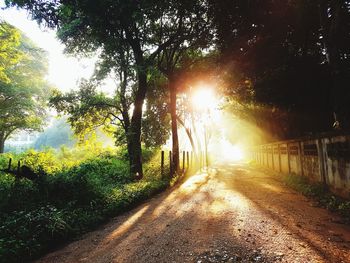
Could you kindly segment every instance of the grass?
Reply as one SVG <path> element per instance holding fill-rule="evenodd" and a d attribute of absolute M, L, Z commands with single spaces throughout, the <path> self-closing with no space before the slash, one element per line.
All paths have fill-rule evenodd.
<path fill-rule="evenodd" d="M 73 239 L 90 230 L 112 217 L 129 209 L 144 200 L 165 189 L 175 181 L 167 175 L 161 176 L 159 161 L 160 155 L 159 151 L 148 151 L 145 155 L 145 176 L 143 180 L 136 182 L 129 176 L 128 163 L 123 152 L 116 155 L 109 152 L 105 153 L 101 152 L 95 157 L 80 158 L 78 162 L 71 162 L 71 154 L 65 150 L 64 156 L 48 150 L 43 152 L 30 151 L 20 155 L 3 155 L 0 159 L 0 164 L 2 168 L 6 167 L 8 158 L 11 157 L 15 160 L 20 159 L 43 175 L 36 182 L 25 179 L 17 180 L 11 175 L 0 173 L 0 262 L 24 262 L 38 257 L 58 245 Z"/>

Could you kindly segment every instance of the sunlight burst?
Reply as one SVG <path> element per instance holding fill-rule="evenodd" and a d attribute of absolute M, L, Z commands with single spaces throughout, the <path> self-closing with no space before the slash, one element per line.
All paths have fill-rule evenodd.
<path fill-rule="evenodd" d="M 194 107 L 198 110 L 206 110 L 213 109 L 218 106 L 216 105 L 218 104 L 212 89 L 208 88 L 204 88 L 196 90 L 192 96 L 192 103 Z"/>
<path fill-rule="evenodd" d="M 238 145 L 234 145 L 232 144 L 228 141 L 224 139 L 220 142 L 221 154 L 224 159 L 228 161 L 240 161 L 244 159 L 244 154 L 242 148 Z"/>

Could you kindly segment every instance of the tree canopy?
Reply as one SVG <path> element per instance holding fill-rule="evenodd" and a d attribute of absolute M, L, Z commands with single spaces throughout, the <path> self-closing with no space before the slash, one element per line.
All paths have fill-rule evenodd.
<path fill-rule="evenodd" d="M 7 23 L 0 21 L 0 81 L 8 83 L 10 80 L 8 76 L 8 72 L 9 68 L 13 67 L 21 58 L 23 54 L 18 48 L 20 41 L 20 35 L 19 31 Z"/>
<path fill-rule="evenodd" d="M 11 49 L 11 53 L 16 54 L 16 59 L 7 64 L 4 64 L 4 79 L 0 81 L 0 151 L 2 153 L 5 141 L 15 130 L 37 130 L 41 128 L 46 114 L 46 100 L 49 94 L 49 87 L 45 79 L 47 68 L 47 64 L 46 53 L 37 47 L 22 33 L 17 29 L 6 23 L 1 23 L 0 28 L 7 30 L 2 36 L 7 36 L 10 38 L 9 42 L 16 36 Z"/>
<path fill-rule="evenodd" d="M 187 28 L 197 28 L 209 21 L 206 15 L 207 2 L 199 1 L 160 1 L 156 0 L 138 1 L 73 1 L 21 1 L 13 0 L 6 3 L 20 6 L 28 9 L 36 20 L 49 26 L 58 28 L 58 37 L 65 43 L 67 51 L 73 53 L 86 53 L 99 51 L 101 55 L 111 59 L 122 50 L 131 49 L 134 67 L 136 74 L 136 85 L 133 98 L 133 111 L 130 121 L 130 126 L 127 133 L 127 141 L 131 168 L 131 172 L 142 178 L 141 143 L 141 129 L 142 109 L 148 88 L 148 81 L 157 55 L 170 45 L 179 45 L 188 39 Z"/>
<path fill-rule="evenodd" d="M 299 0 L 287 1 L 238 1 L 220 0 L 210 2 L 211 9 L 220 57 L 222 77 L 226 79 L 227 86 L 226 91 L 230 97 L 247 105 L 240 112 L 246 116 L 250 114 L 255 122 L 262 128 L 271 132 L 280 138 L 289 138 L 299 136 L 309 132 L 317 132 L 331 130 L 333 122 L 340 121 L 342 128 L 349 129 L 349 111 L 348 102 L 350 98 L 350 93 L 347 86 L 350 76 L 349 57 L 350 29 L 349 24 L 350 14 L 349 1 L 303 1 Z M 313 118 L 313 122 L 308 121 Z"/>
<path fill-rule="evenodd" d="M 350 98 L 347 83 L 350 79 L 349 70 L 350 42 L 349 27 L 350 1 L 310 1 L 294 0 L 290 1 L 258 0 L 249 1 L 213 0 L 203 1 L 173 0 L 166 2 L 157 0 L 135 1 L 58 1 L 6 0 L 7 4 L 26 8 L 38 22 L 57 29 L 59 38 L 66 46 L 67 51 L 74 54 L 99 54 L 95 79 L 84 84 L 85 88 L 74 94 L 57 94 L 55 103 L 57 107 L 65 102 L 66 109 L 70 109 L 71 119 L 77 130 L 88 128 L 88 123 L 99 124 L 107 120 L 121 127 L 115 134 L 119 141 L 127 144 L 130 158 L 131 172 L 142 177 L 141 138 L 143 133 L 165 135 L 167 131 L 159 129 L 150 132 L 158 121 L 170 121 L 163 118 L 165 110 L 171 111 L 172 123 L 176 123 L 176 90 L 187 81 L 186 71 L 191 72 L 191 58 L 196 57 L 206 65 L 208 56 L 217 60 L 210 66 L 221 86 L 235 113 L 247 118 L 279 138 L 289 138 L 302 135 L 308 132 L 316 132 L 339 128 L 350 129 L 350 111 L 347 105 Z M 117 81 L 115 97 L 111 98 L 92 90 L 100 80 L 111 73 Z M 165 99 L 165 92 L 159 91 L 164 87 L 162 81 L 158 82 L 158 90 L 152 88 L 156 76 L 160 71 L 167 80 L 169 91 L 174 91 L 167 107 L 153 95 Z M 148 96 L 147 111 L 143 116 L 144 101 Z M 195 80 L 204 75 L 193 75 L 189 79 Z M 76 107 L 69 108 L 69 99 Z M 178 129 L 173 124 L 172 135 Z M 155 144 L 149 136 L 148 143 Z"/>

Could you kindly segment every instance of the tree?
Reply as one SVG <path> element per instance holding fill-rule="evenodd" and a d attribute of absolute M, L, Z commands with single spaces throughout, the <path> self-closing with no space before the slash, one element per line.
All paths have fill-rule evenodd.
<path fill-rule="evenodd" d="M 6 77 L 0 83 L 0 154 L 4 149 L 4 144 L 11 134 L 18 130 L 38 130 L 42 127 L 46 112 L 45 108 L 49 85 L 46 82 L 45 77 L 47 70 L 47 61 L 45 52 L 37 47 L 25 36 L 19 31 L 13 27 L 5 23 L 0 25 L 1 29 L 10 30 L 1 36 L 8 36 L 12 39 L 14 35 L 19 35 L 18 41 L 14 44 L 10 50 L 11 53 L 18 54 L 15 63 L 2 64 L 6 66 L 3 71 Z"/>
<path fill-rule="evenodd" d="M 302 135 L 309 132 L 317 132 L 330 130 L 334 111 L 338 112 L 338 118 L 344 125 L 349 122 L 339 116 L 350 116 L 348 104 L 350 93 L 345 84 L 349 79 L 349 21 L 350 16 L 349 1 L 304 1 L 300 0 L 286 1 L 238 1 L 221 0 L 210 1 L 211 13 L 217 40 L 218 49 L 221 55 L 222 77 L 226 79 L 226 94 L 246 107 L 245 114 L 249 112 L 252 114 L 250 118 L 261 127 L 280 138 L 289 138 Z"/>
<path fill-rule="evenodd" d="M 178 134 L 178 125 L 177 123 L 179 119 L 177 107 L 178 109 L 177 96 L 179 91 L 186 90 L 188 83 L 186 84 L 183 80 L 185 73 L 193 72 L 192 68 L 202 57 L 201 51 L 210 44 L 210 38 L 209 29 L 205 23 L 200 27 L 195 29 L 189 28 L 187 30 L 188 40 L 186 41 L 186 45 L 182 44 L 169 46 L 168 48 L 164 49 L 158 57 L 158 67 L 162 73 L 167 77 L 167 88 L 169 92 L 169 108 L 171 119 L 173 166 L 173 170 L 175 173 L 179 171 L 180 167 L 179 145 Z M 189 136 L 190 141 L 193 142 L 192 137 Z M 192 73 L 190 78 L 193 78 Z M 192 149 L 195 153 L 195 148 Z M 184 127 L 186 131 L 186 127 Z"/>
<path fill-rule="evenodd" d="M 9 24 L 0 20 L 0 81 L 3 82 L 8 83 L 10 80 L 8 76 L 6 71 L 13 66 L 18 63 L 21 58 L 23 54 L 18 48 L 20 41 L 21 36 L 19 31 Z"/>
<path fill-rule="evenodd" d="M 205 39 L 206 38 L 201 35 L 207 31 L 200 28 L 199 32 L 193 32 L 193 37 L 186 42 L 186 46 L 180 45 L 172 46 L 166 49 L 159 55 L 158 62 L 158 66 L 159 68 L 167 78 L 167 88 L 169 91 L 169 104 L 171 119 L 172 143 L 172 150 L 173 168 L 174 172 L 178 172 L 180 168 L 179 155 L 178 125 L 177 124 L 178 120 L 177 107 L 177 95 L 180 88 L 181 82 L 177 81 L 181 78 L 181 73 L 186 70 L 190 70 L 190 63 L 186 65 L 184 61 L 186 58 L 188 63 L 189 53 L 185 52 L 188 51 L 196 45 L 195 40 L 198 40 L 197 37 Z M 193 62 L 196 58 L 192 58 Z M 194 45 L 190 47 L 189 45 Z"/>
<path fill-rule="evenodd" d="M 350 79 L 350 68 L 349 61 L 350 47 L 349 49 L 350 39 L 349 33 L 350 27 L 350 2 L 339 0 L 334 1 L 324 0 L 320 0 L 318 5 L 320 21 L 320 30 L 322 38 L 324 50 L 326 57 L 326 61 L 329 67 L 332 78 L 331 90 L 330 95 L 333 113 L 334 113 L 334 126 L 339 129 L 342 126 L 349 129 L 350 127 L 349 123 L 350 113 L 348 105 L 350 97 L 350 93 L 347 86 Z"/>
<path fill-rule="evenodd" d="M 55 91 L 55 95 L 50 98 L 50 103 L 57 111 L 68 115 L 68 121 L 72 126 L 76 134 L 84 138 L 85 134 L 89 133 L 100 127 L 109 133 L 114 133 L 115 145 L 120 146 L 128 146 L 127 139 L 127 134 L 130 127 L 130 114 L 132 98 L 135 87 L 134 76 L 132 70 L 119 66 L 123 65 L 128 67 L 128 64 L 119 63 L 115 64 L 118 59 L 107 59 L 98 63 L 94 76 L 90 81 L 85 80 L 81 82 L 79 90 L 63 94 L 59 91 Z M 167 138 L 169 127 L 167 115 L 168 109 L 166 101 L 166 90 L 161 88 L 163 80 L 155 73 L 149 83 L 150 89 L 147 98 L 146 110 L 142 120 L 144 124 L 142 132 L 143 136 L 143 140 L 147 146 L 158 146 L 164 144 Z M 113 97 L 96 90 L 101 82 L 107 75 L 116 77 L 115 82 L 116 86 Z"/>
<path fill-rule="evenodd" d="M 149 90 L 147 94 L 145 111 L 144 111 L 142 123 L 142 140 L 145 144 L 146 147 L 158 147 L 164 145 L 169 137 L 169 133 L 171 129 L 170 123 L 169 112 L 169 93 L 166 88 L 167 82 L 164 76 L 158 71 L 157 72 L 153 72 L 152 77 L 149 81 Z"/>
<path fill-rule="evenodd" d="M 52 2 L 48 0 L 40 1 L 7 0 L 6 4 L 11 4 L 28 9 L 37 21 L 44 22 L 49 26 L 58 28 L 58 36 L 66 45 L 69 52 L 74 53 L 89 52 L 98 50 L 105 54 L 113 55 L 122 46 L 129 46 L 132 50 L 137 76 L 137 87 L 134 94 L 133 103 L 133 112 L 130 122 L 130 127 L 127 134 L 128 147 L 131 161 L 131 171 L 138 179 L 143 176 L 141 154 L 141 130 L 142 108 L 146 96 L 148 85 L 148 78 L 156 56 L 165 48 L 173 43 L 187 40 L 180 33 L 184 23 L 191 23 L 199 16 L 193 11 L 206 6 L 204 1 L 162 1 L 158 0 L 136 1 L 113 1 L 109 0 L 99 1 L 68 1 L 64 0 Z M 196 5 L 195 9 L 188 8 Z M 166 34 L 166 38 L 161 37 Z"/>

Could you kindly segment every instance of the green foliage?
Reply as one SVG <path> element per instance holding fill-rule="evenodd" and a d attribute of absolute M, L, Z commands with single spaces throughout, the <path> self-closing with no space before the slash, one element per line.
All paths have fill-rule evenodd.
<path fill-rule="evenodd" d="M 18 48 L 20 44 L 20 32 L 9 24 L 0 20 L 0 81 L 3 82 L 8 83 L 11 81 L 7 73 L 8 69 L 18 63 L 18 61 L 22 58 L 23 54 Z"/>
<path fill-rule="evenodd" d="M 36 152 L 32 150 L 19 155 L 9 154 L 0 155 L 0 167 L 6 167 L 9 158 L 26 160 L 27 164 L 35 169 L 43 169 L 47 174 L 35 182 L 25 179 L 17 180 L 11 175 L 0 173 L 0 262 L 21 262 L 40 255 L 49 249 L 78 236 L 96 226 L 110 217 L 126 210 L 143 200 L 166 188 L 170 183 L 168 177 L 164 175 L 165 180 L 160 177 L 160 152 L 156 150 L 144 150 L 146 172 L 143 180 L 134 183 L 130 176 L 128 163 L 122 155 L 124 151 L 119 151 L 118 155 L 108 152 L 102 152 L 95 157 L 71 164 L 66 163 L 71 157 L 67 149 L 64 153 L 59 151 L 47 150 L 43 152 Z"/>
<path fill-rule="evenodd" d="M 34 130 L 40 130 L 46 115 L 45 107 L 49 88 L 45 78 L 47 71 L 47 64 L 46 53 L 42 50 L 38 48 L 23 34 L 18 30 L 3 22 L 0 22 L 0 36 L 1 40 L 0 49 L 0 152 L 3 152 L 4 141 L 15 131 L 23 129 Z M 6 60 L 6 55 L 12 58 L 11 62 L 7 63 L 1 60 Z M 9 47 L 9 51 L 1 49 Z M 7 74 L 1 78 L 2 73 Z M 5 44 L 10 41 L 12 44 Z M 4 40 L 4 47 L 2 47 L 3 43 Z"/>
<path fill-rule="evenodd" d="M 53 149 L 47 149 L 46 151 L 40 152 L 36 152 L 35 150 L 31 150 L 27 151 L 25 155 L 22 159 L 24 164 L 25 164 L 32 168 L 35 172 L 39 172 L 42 171 L 46 173 L 51 174 L 57 171 L 61 168 L 61 164 L 59 164 L 59 162 L 56 158 Z"/>
<path fill-rule="evenodd" d="M 98 127 L 104 126 L 107 130 L 113 121 L 114 121 L 115 117 L 119 115 L 118 110 L 119 106 L 113 99 L 106 96 L 105 94 L 97 92 L 96 87 L 92 82 L 82 81 L 79 91 L 72 91 L 69 93 L 63 94 L 57 90 L 50 99 L 50 105 L 54 107 L 59 113 L 63 113 L 69 115 L 68 120 L 77 135 L 84 135 L 92 131 Z"/>
<path fill-rule="evenodd" d="M 145 111 L 143 115 L 142 126 L 142 139 L 147 147 L 155 147 L 160 146 L 165 144 L 170 135 L 170 120 L 168 103 L 169 99 L 169 93 L 166 86 L 166 82 L 164 78 L 156 74 L 158 73 L 153 73 L 153 77 L 149 82 L 149 91 L 147 94 L 147 100 L 146 107 Z"/>
<path fill-rule="evenodd" d="M 348 7 L 348 1 L 307 1 L 295 0 L 291 1 L 257 0 L 249 1 L 209 0 L 210 15 L 212 19 L 218 49 L 220 70 L 219 76 L 223 83 L 224 91 L 230 99 L 239 101 L 240 106 L 234 114 L 244 113 L 246 117 L 260 128 L 276 137 L 285 138 L 294 138 L 312 132 L 330 131 L 334 122 L 333 112 L 344 129 L 349 129 L 349 118 L 350 114 L 348 105 L 350 93 L 346 87 L 350 77 L 349 57 L 350 47 L 349 27 L 350 11 Z"/>
<path fill-rule="evenodd" d="M 320 205 L 332 211 L 334 211 L 344 216 L 350 223 L 350 201 L 334 195 L 328 190 L 326 186 L 320 183 L 316 184 L 309 181 L 306 177 L 295 175 L 289 175 L 282 178 L 285 184 L 306 196 L 310 197 L 317 201 Z"/>
<path fill-rule="evenodd" d="M 134 74 L 136 84 L 132 94 L 133 109 L 132 118 L 128 121 L 128 111 L 125 103 L 121 102 L 125 134 L 128 141 L 131 170 L 133 174 L 142 177 L 141 148 L 140 133 L 141 135 L 142 108 L 147 92 L 152 69 L 157 63 L 156 59 L 166 48 L 181 46 L 185 49 L 193 38 L 203 39 L 210 38 L 208 24 L 207 1 L 155 1 L 151 0 L 139 1 L 85 1 L 50 1 L 6 0 L 8 6 L 13 5 L 27 9 L 36 21 L 58 29 L 58 37 L 66 46 L 66 51 L 75 54 L 86 54 L 98 51 L 103 65 L 100 71 L 102 76 L 108 71 L 108 67 L 113 67 L 118 74 L 119 80 L 122 86 L 128 78 L 124 73 L 132 70 Z M 110 122 L 110 111 L 106 114 L 106 110 L 95 106 L 84 112 L 84 121 L 75 122 L 79 124 L 101 123 L 103 125 Z M 121 119 L 119 114 L 112 116 L 112 122 Z M 56 98 L 61 99 L 65 96 L 57 94 Z M 81 114 L 74 121 L 83 119 Z M 108 17 L 108 19 L 101 19 L 101 17 Z M 87 128 L 82 124 L 82 129 Z"/>
<path fill-rule="evenodd" d="M 69 230 L 64 218 L 66 216 L 62 210 L 61 211 L 51 205 L 47 205 L 45 206 L 41 206 L 30 211 L 14 211 L 8 216 L 4 218 L 0 227 L 1 231 L 0 248 L 0 253 L 2 261 L 0 262 L 25 262 L 24 258 L 31 257 L 42 251 L 43 246 L 41 243 L 48 245 L 55 239 L 61 239 Z"/>

